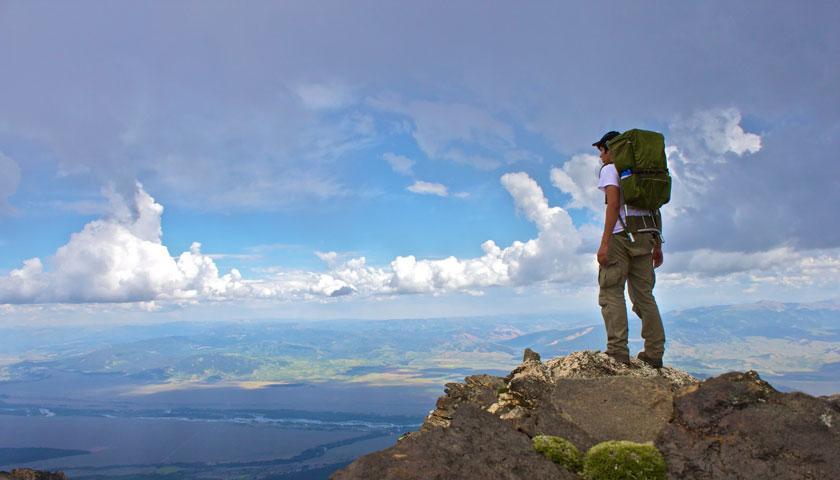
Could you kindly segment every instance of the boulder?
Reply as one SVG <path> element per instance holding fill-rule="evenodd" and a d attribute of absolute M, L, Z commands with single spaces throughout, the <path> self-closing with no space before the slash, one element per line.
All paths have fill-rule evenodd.
<path fill-rule="evenodd" d="M 687 389 L 676 397 L 674 404 L 674 420 L 663 429 L 655 443 L 668 463 L 669 479 L 739 479 L 770 478 L 779 480 L 792 479 L 840 479 L 840 406 L 826 398 L 817 398 L 801 393 L 781 393 L 760 378 L 756 372 L 750 371 L 745 373 L 735 372 L 724 374 Z"/>

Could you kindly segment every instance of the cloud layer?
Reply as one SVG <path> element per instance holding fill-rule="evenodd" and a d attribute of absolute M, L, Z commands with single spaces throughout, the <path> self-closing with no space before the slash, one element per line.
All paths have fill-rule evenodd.
<path fill-rule="evenodd" d="M 164 210 L 138 183 L 130 203 L 112 191 L 106 191 L 111 203 L 109 216 L 88 223 L 50 258 L 48 270 L 40 258 L 32 258 L 0 280 L 0 303 L 188 302 L 262 298 L 282 301 L 311 300 L 360 295 L 437 294 L 453 292 L 480 294 L 488 287 L 515 287 L 547 282 L 566 284 L 575 290 L 590 283 L 596 269 L 591 252 L 580 253 L 582 234 L 594 231 L 575 227 L 566 209 L 550 206 L 540 186 L 524 172 L 503 174 L 501 184 L 510 194 L 518 211 L 537 228 L 537 237 L 501 248 L 491 239 L 481 245 L 483 256 L 472 258 L 419 259 L 412 255 L 396 257 L 387 267 L 369 266 L 364 256 L 341 261 L 337 252 L 315 252 L 326 264 L 327 272 L 276 269 L 269 277 L 247 280 L 235 268 L 222 276 L 211 257 L 202 253 L 198 242 L 175 258 L 161 242 L 160 220 Z M 705 249 L 669 255 L 663 279 L 674 284 L 696 283 L 711 278 L 734 282 L 759 282 L 798 286 L 823 285 L 840 280 L 840 257 L 837 251 L 798 252 L 786 247 L 755 253 L 727 253 Z"/>
<path fill-rule="evenodd" d="M 665 130 L 675 186 L 672 203 L 666 208 L 666 281 L 731 278 L 743 285 L 775 274 L 801 282 L 832 277 L 840 231 L 831 221 L 840 202 L 840 164 L 830 158 L 840 148 L 838 76 L 840 35 L 838 11 L 828 0 L 809 10 L 791 4 L 670 2 L 657 5 L 657 16 L 631 5 L 592 2 L 486 6 L 478 2 L 397 4 L 361 1 L 352 8 L 299 2 L 265 2 L 241 6 L 218 4 L 200 9 L 178 2 L 88 3 L 10 2 L 0 16 L 0 61 L 11 74 L 0 78 L 0 218 L 7 255 L 2 266 L 15 269 L 0 279 L 0 302 L 64 302 L 254 298 L 296 299 L 464 291 L 547 282 L 590 284 L 603 200 L 593 185 L 598 163 L 587 146 L 604 131 L 639 126 Z M 403 256 L 379 264 L 327 251 L 323 272 L 275 268 L 270 276 L 244 279 L 234 270 L 223 274 L 197 244 L 186 253 L 169 252 L 160 239 L 160 213 L 135 180 L 186 217 L 229 213 L 227 228 L 235 228 L 240 214 L 284 214 L 298 225 L 331 208 L 366 212 L 386 195 L 393 201 L 362 221 L 347 220 L 358 231 L 385 229 L 398 214 L 408 225 L 421 207 L 472 195 L 461 206 L 475 206 L 473 226 L 499 233 L 498 213 L 508 199 L 497 191 L 499 178 L 522 216 L 534 226 L 513 235 L 459 236 L 450 242 L 458 257 Z M 51 256 L 21 246 L 19 238 L 39 234 L 52 215 L 101 215 L 102 205 L 91 200 L 102 184 L 113 184 L 107 215 L 87 225 Z M 537 184 L 551 167 L 550 183 L 561 191 L 558 203 Z M 603 35 L 592 35 L 592 18 L 600 19 Z M 312 240 L 318 232 L 295 241 L 326 248 Z M 615 55 L 616 44 L 639 55 Z M 341 236 L 341 225 L 323 235 Z M 367 244 L 346 247 L 367 252 Z M 438 235 L 434 248 L 448 243 Z"/>
<path fill-rule="evenodd" d="M 542 189 L 525 172 L 502 175 L 501 183 L 512 196 L 517 209 L 537 227 L 538 237 L 524 242 L 518 241 L 503 249 L 490 239 L 481 245 L 483 255 L 476 258 L 418 259 L 413 255 L 396 257 L 386 268 L 368 266 L 365 257 L 339 262 L 337 252 L 316 252 L 329 268 L 327 273 L 279 270 L 266 279 L 244 280 L 236 268 L 221 276 L 213 259 L 201 252 L 199 243 L 194 243 L 189 251 L 173 257 L 161 242 L 161 218 L 164 210 L 138 183 L 130 202 L 111 190 L 106 192 L 111 202 L 109 216 L 89 223 L 54 254 L 47 269 L 39 257 L 30 259 L 0 280 L 0 303 L 67 303 L 213 300 L 240 298 L 266 298 L 282 300 L 324 298 L 359 294 L 368 295 L 416 293 L 477 292 L 486 287 L 527 285 L 543 281 L 571 282 L 592 273 L 592 261 L 575 254 L 580 238 L 567 212 L 561 208 L 549 206 Z"/>
<path fill-rule="evenodd" d="M 503 248 L 490 239 L 481 244 L 482 256 L 470 258 L 419 259 L 413 255 L 398 256 L 385 267 L 369 266 L 365 257 L 345 259 L 336 252 L 314 252 L 326 265 L 326 272 L 274 269 L 268 277 L 245 280 L 236 268 L 222 275 L 212 257 L 202 253 L 200 243 L 193 243 L 190 250 L 174 257 L 161 242 L 162 207 L 137 183 L 130 199 L 110 188 L 103 191 L 109 202 L 108 215 L 85 225 L 45 263 L 39 258 L 29 259 L 0 280 L 0 303 L 75 303 L 171 301 L 176 302 L 259 298 L 279 300 L 309 300 L 361 295 L 436 294 L 455 292 L 478 294 L 491 287 L 516 287 L 548 282 L 566 284 L 576 288 L 589 284 L 595 270 L 591 238 L 599 237 L 603 199 L 594 187 L 600 162 L 593 154 L 578 154 L 551 171 L 551 184 L 570 196 L 566 207 L 585 209 L 593 214 L 594 222 L 575 226 L 568 212 L 559 206 L 551 206 L 539 184 L 524 171 L 501 175 L 501 185 L 510 194 L 517 211 L 536 227 L 537 237 L 524 241 L 515 241 Z M 678 225 L 696 209 L 714 208 L 709 187 L 734 154 L 736 159 L 761 150 L 761 137 L 742 130 L 738 111 L 729 109 L 701 112 L 677 123 L 672 138 L 680 144 L 668 146 L 669 163 L 675 179 L 673 201 L 665 209 L 667 219 Z M 684 249 L 668 255 L 661 280 L 677 284 L 714 279 L 743 283 L 780 283 L 786 285 L 823 285 L 840 277 L 840 261 L 836 249 L 804 251 L 783 246 L 761 251 L 726 252 L 708 248 Z M 408 190 L 418 193 L 448 196 L 446 186 L 417 180 Z M 396 168 L 408 173 L 412 163 L 403 157 L 390 154 L 384 158 Z"/>

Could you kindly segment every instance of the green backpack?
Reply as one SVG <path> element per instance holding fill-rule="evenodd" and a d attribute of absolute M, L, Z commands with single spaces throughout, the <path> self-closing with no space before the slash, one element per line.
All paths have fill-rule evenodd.
<path fill-rule="evenodd" d="M 654 211 L 670 201 L 671 179 L 667 166 L 664 137 L 661 133 L 637 129 L 631 129 L 608 141 L 607 145 L 620 178 L 620 186 L 624 199 L 625 204 L 638 208 Z"/>

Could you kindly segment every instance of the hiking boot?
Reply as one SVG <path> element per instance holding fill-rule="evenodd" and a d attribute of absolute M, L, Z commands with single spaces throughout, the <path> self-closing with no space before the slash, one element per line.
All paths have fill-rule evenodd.
<path fill-rule="evenodd" d="M 608 352 L 606 352 L 606 355 L 615 361 L 619 363 L 624 365 L 628 365 L 630 364 L 630 360 L 629 355 L 625 354 L 616 354 Z"/>
<path fill-rule="evenodd" d="M 637 358 L 652 368 L 659 369 L 663 367 L 663 363 L 661 358 L 657 359 L 651 358 L 646 355 L 644 351 L 638 352 Z"/>

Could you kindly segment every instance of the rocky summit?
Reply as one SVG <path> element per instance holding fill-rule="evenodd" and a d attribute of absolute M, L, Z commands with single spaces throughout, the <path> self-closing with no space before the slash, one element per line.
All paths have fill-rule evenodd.
<path fill-rule="evenodd" d="M 402 436 L 395 446 L 362 457 L 330 477 L 335 480 L 364 479 L 579 479 L 582 472 L 573 472 L 534 450 L 532 439 L 539 435 L 562 437 L 583 453 L 601 442 L 617 440 L 653 444 L 665 459 L 668 479 L 840 479 L 840 404 L 836 396 L 819 398 L 800 393 L 780 393 L 753 371 L 728 373 L 701 382 L 684 371 L 667 367 L 655 369 L 633 358 L 629 364 L 618 363 L 602 352 L 582 351 L 543 362 L 537 353 L 526 349 L 522 364 L 505 377 L 478 375 L 466 377 L 464 383 L 449 383 L 419 430 Z"/>

